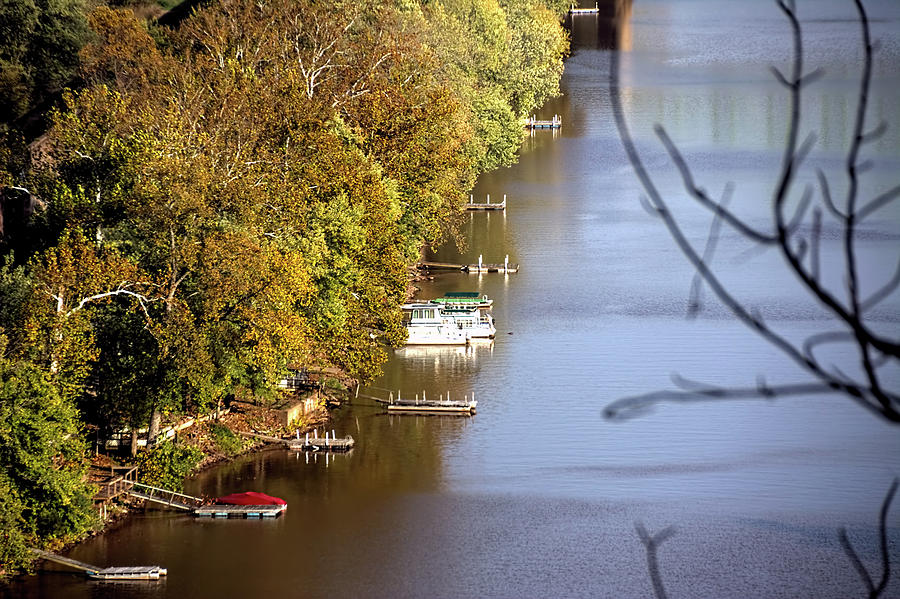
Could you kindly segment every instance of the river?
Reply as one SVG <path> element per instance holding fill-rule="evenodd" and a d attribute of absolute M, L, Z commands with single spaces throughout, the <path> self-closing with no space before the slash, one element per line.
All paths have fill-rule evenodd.
<path fill-rule="evenodd" d="M 11 596 L 69 598 L 135 597 L 222 598 L 235 597 L 652 597 L 638 522 L 653 534 L 673 525 L 676 531 L 659 549 L 659 570 L 670 597 L 862 597 L 865 588 L 838 543 L 837 529 L 845 525 L 864 562 L 880 577 L 876 525 L 880 504 L 900 464 L 900 431 L 842 396 L 807 396 L 662 406 L 627 422 L 605 420 L 602 408 L 619 398 L 672 387 L 672 374 L 709 384 L 753 387 L 762 375 L 771 384 L 806 381 L 805 373 L 731 317 L 706 290 L 699 318 L 685 318 L 693 272 L 659 221 L 641 207 L 639 189 L 612 120 L 608 84 L 610 47 L 621 51 L 623 105 L 637 145 L 691 240 L 703 248 L 710 218 L 690 201 L 651 127 L 660 122 L 681 147 L 701 184 L 716 198 L 729 180 L 736 184 L 731 206 L 756 227 L 765 228 L 784 135 L 787 97 L 768 67 L 787 67 L 791 42 L 787 22 L 774 3 L 733 0 L 639 0 L 611 19 L 607 14 L 574 16 L 573 47 L 562 81 L 563 95 L 544 106 L 538 117 L 562 116 L 561 132 L 539 131 L 526 139 L 517 165 L 482 176 L 473 192 L 477 200 L 509 198 L 506 213 L 470 213 L 463 226 L 468 249 L 440 248 L 435 259 L 520 263 L 518 274 L 446 274 L 420 284 L 423 298 L 473 289 L 494 298 L 498 333 L 494 343 L 465 348 L 407 348 L 394 352 L 384 374 L 362 394 L 476 394 L 478 414 L 470 418 L 388 416 L 371 401 L 359 399 L 336 413 L 332 428 L 359 440 L 352 454 L 314 457 L 276 449 L 249 455 L 189 480 L 186 491 L 213 496 L 251 488 L 282 497 L 290 504 L 285 516 L 273 521 L 199 521 L 163 510 L 150 510 L 72 550 L 74 559 L 105 565 L 164 565 L 170 573 L 163 582 L 108 585 L 56 571 L 25 578 L 4 591 Z M 847 186 L 841 167 L 853 116 L 859 48 L 851 1 L 799 1 L 810 68 L 822 67 L 825 75 L 807 91 L 803 131 L 818 131 L 818 140 L 800 181 L 815 181 L 815 166 L 823 168 L 837 190 Z M 835 328 L 783 267 L 779 256 L 724 230 L 713 261 L 730 289 L 792 341 Z M 864 175 L 867 198 L 897 184 L 900 158 L 900 2 L 869 2 L 875 38 L 881 38 L 870 115 L 889 124 L 888 132 L 865 150 L 875 165 Z M 900 236 L 900 209 L 896 203 L 865 220 L 860 243 L 862 286 L 873 291 L 895 271 Z M 823 280 L 841 288 L 840 245 L 827 218 L 822 237 Z M 892 335 L 900 332 L 900 300 L 896 291 L 872 316 L 873 326 Z M 850 373 L 859 369 L 848 347 L 828 345 L 825 361 Z M 900 549 L 899 503 L 888 520 L 895 571 Z M 884 373 L 890 387 L 899 388 L 897 369 Z M 900 596 L 897 573 L 886 596 Z"/>

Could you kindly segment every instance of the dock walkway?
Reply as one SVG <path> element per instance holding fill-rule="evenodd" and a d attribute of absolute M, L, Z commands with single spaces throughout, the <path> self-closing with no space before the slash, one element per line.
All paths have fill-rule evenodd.
<path fill-rule="evenodd" d="M 503 264 L 483 263 L 479 255 L 479 263 L 470 264 L 448 263 L 429 261 L 423 261 L 416 264 L 417 268 L 421 270 L 445 270 L 460 271 L 470 273 L 499 273 L 510 274 L 517 273 L 520 266 L 516 263 L 510 263 L 507 255 Z"/>
<path fill-rule="evenodd" d="M 502 203 L 491 203 L 490 198 L 490 194 L 487 193 L 486 202 L 482 203 L 478 203 L 474 202 L 474 197 L 470 193 L 470 199 L 465 208 L 469 211 L 502 211 L 506 209 L 507 199 L 506 194 L 504 194 Z"/>

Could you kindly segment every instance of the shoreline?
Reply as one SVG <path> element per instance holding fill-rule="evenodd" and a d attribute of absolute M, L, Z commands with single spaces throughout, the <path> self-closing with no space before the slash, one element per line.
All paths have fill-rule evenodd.
<path fill-rule="evenodd" d="M 107 515 L 96 528 L 89 531 L 82 537 L 51 549 L 54 552 L 66 555 L 80 545 L 91 539 L 114 531 L 123 525 L 139 510 L 145 509 L 146 504 L 145 500 L 123 495 L 107 502 Z M 247 439 L 248 443 L 239 451 L 229 454 L 221 453 L 207 454 L 195 468 L 185 477 L 186 481 L 212 469 L 234 461 L 243 456 L 264 451 L 276 445 L 265 441 Z M 331 420 L 330 409 L 323 406 L 319 414 L 294 429 L 304 434 L 320 427 Z M 209 434 L 193 431 L 190 435 L 192 444 L 211 440 Z M 11 579 L 39 574 L 40 570 L 36 559 L 34 571 L 21 573 Z M 236 434 L 238 433 L 227 424 L 229 414 L 223 416 L 219 422 Z M 269 408 L 259 408 L 267 416 L 273 416 L 277 410 Z M 329 403 L 334 403 L 336 396 L 326 393 Z M 272 430 L 273 436 L 281 436 L 281 431 Z M 342 405 L 342 400 L 337 404 Z"/>

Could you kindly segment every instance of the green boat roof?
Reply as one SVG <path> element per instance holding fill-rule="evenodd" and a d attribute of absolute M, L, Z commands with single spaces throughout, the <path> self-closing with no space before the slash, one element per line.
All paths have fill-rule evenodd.
<path fill-rule="evenodd" d="M 463 298 L 478 298 L 480 297 L 478 292 L 446 292 L 443 297 L 446 298 L 452 298 L 456 299 Z"/>

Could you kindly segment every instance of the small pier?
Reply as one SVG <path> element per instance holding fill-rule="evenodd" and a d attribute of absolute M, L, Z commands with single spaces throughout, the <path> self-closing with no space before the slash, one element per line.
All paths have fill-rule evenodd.
<path fill-rule="evenodd" d="M 555 115 L 551 120 L 541 120 L 537 119 L 533 116 L 525 120 L 525 127 L 529 129 L 557 129 L 561 128 L 561 118 L 559 115 Z"/>
<path fill-rule="evenodd" d="M 469 264 L 447 263 L 427 261 L 419 262 L 416 267 L 421 270 L 456 270 L 471 273 L 490 273 L 494 272 L 499 273 L 509 274 L 518 272 L 519 265 L 514 263 L 510 263 L 507 255 L 503 264 L 496 264 L 484 263 L 481 255 L 477 264 Z"/>
<path fill-rule="evenodd" d="M 275 518 L 281 515 L 286 509 L 287 505 L 242 505 L 220 504 L 213 504 L 200 507 L 194 510 L 193 515 L 199 518 L 237 518 L 254 519 Z"/>
<path fill-rule="evenodd" d="M 439 415 L 462 415 L 467 416 L 476 414 L 477 402 L 474 400 L 474 391 L 470 400 L 467 395 L 461 400 L 450 400 L 449 390 L 446 399 L 442 396 L 437 400 L 427 400 L 424 389 L 421 400 L 417 394 L 414 399 L 402 399 L 399 390 L 395 399 L 392 391 L 388 400 L 375 400 L 386 404 L 388 413 L 422 414 Z"/>
<path fill-rule="evenodd" d="M 507 199 L 506 194 L 504 194 L 502 202 L 498 203 L 491 203 L 490 198 L 490 194 L 487 193 L 486 202 L 482 203 L 475 203 L 473 195 L 470 194 L 470 199 L 465 208 L 469 211 L 502 211 L 506 209 Z"/>
<path fill-rule="evenodd" d="M 200 518 L 273 518 L 278 516 L 286 509 L 287 505 L 243 505 L 221 504 L 206 504 L 202 498 L 197 497 L 165 489 L 139 483 L 134 483 L 133 487 L 128 491 L 129 495 L 177 509 L 188 511 L 194 516 Z"/>
<path fill-rule="evenodd" d="M 288 447 L 293 450 L 317 452 L 343 452 L 350 451 L 353 447 L 355 442 L 352 436 L 341 438 L 337 438 L 335 433 L 332 429 L 330 438 L 327 430 L 324 437 L 318 437 L 317 429 L 311 438 L 308 432 L 303 439 L 298 437 L 288 441 Z"/>
<path fill-rule="evenodd" d="M 283 444 L 289 449 L 297 451 L 328 452 L 345 452 L 351 450 L 356 443 L 352 436 L 338 438 L 332 429 L 330 436 L 326 430 L 324 437 L 318 437 L 318 431 L 314 430 L 312 438 L 308 433 L 302 438 L 298 435 L 292 438 L 285 438 L 269 436 L 256 433 L 244 432 L 239 432 L 242 435 L 259 439 L 272 443 Z"/>
<path fill-rule="evenodd" d="M 32 548 L 30 552 L 42 559 L 63 565 L 81 571 L 89 577 L 93 579 L 108 581 L 123 580 L 156 580 L 167 575 L 167 570 L 159 566 L 143 566 L 109 567 L 104 568 L 85 563 L 50 552 Z"/>
<path fill-rule="evenodd" d="M 585 14 L 595 14 L 599 13 L 599 8 L 598 3 L 595 2 L 595 8 L 577 8 L 574 4 L 570 5 L 569 13 L 570 15 Z"/>

